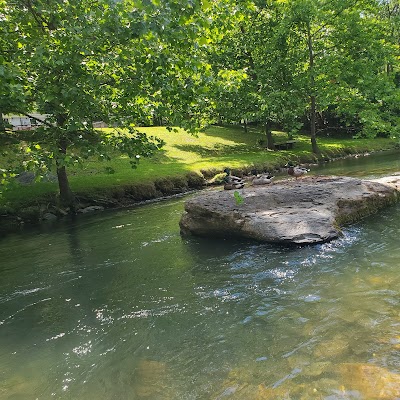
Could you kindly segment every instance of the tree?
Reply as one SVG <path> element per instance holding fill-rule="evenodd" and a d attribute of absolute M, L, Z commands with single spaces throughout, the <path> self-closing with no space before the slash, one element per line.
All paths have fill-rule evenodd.
<path fill-rule="evenodd" d="M 394 83 L 394 72 L 387 73 L 387 64 L 396 64 L 396 49 L 387 33 L 386 23 L 380 16 L 380 2 L 372 1 L 358 1 L 356 7 L 350 7 L 343 10 L 342 14 L 335 24 L 336 29 L 330 36 L 330 53 L 326 60 L 325 68 L 332 76 L 329 87 L 330 98 L 324 99 L 326 104 L 330 104 L 334 106 L 336 113 L 348 121 L 356 120 L 361 126 L 361 130 L 359 134 L 368 136 L 387 135 L 396 128 L 397 123 L 393 120 L 394 114 L 394 106 L 398 99 L 399 92 Z"/>
<path fill-rule="evenodd" d="M 237 71 L 245 71 L 246 75 L 234 92 L 235 98 L 241 98 L 245 104 L 243 115 L 252 115 L 260 120 L 279 124 L 293 132 L 301 126 L 300 122 L 305 114 L 309 121 L 311 145 L 314 153 L 319 153 L 317 142 L 317 115 L 323 120 L 325 112 L 333 113 L 348 122 L 357 121 L 366 133 L 376 134 L 381 131 L 393 130 L 395 125 L 393 120 L 395 100 L 398 96 L 394 83 L 394 75 L 382 73 L 388 60 L 396 65 L 395 48 L 385 32 L 386 28 L 380 16 L 382 3 L 372 0 L 347 1 L 337 0 L 322 3 L 316 0 L 271 0 L 266 2 L 244 2 L 245 6 L 240 9 L 243 15 L 241 22 L 219 44 L 217 61 L 218 69 L 228 65 Z"/>
<path fill-rule="evenodd" d="M 207 67 L 202 61 L 199 42 L 208 25 L 204 13 L 208 6 L 198 0 L 184 5 L 177 0 L 159 1 L 68 0 L 35 0 L 0 0 L 1 57 L 0 80 L 3 94 L 0 99 L 0 112 L 15 113 L 31 116 L 32 110 L 46 116 L 34 135 L 41 138 L 41 144 L 25 147 L 26 167 L 37 170 L 47 170 L 55 166 L 59 183 L 60 199 L 65 205 L 73 208 L 74 197 L 69 184 L 66 167 L 93 154 L 106 159 L 110 148 L 129 154 L 133 167 L 141 156 L 148 156 L 163 144 L 155 138 L 150 138 L 136 130 L 137 123 L 156 115 L 161 116 L 171 125 L 178 123 L 188 129 L 200 126 L 207 106 L 207 96 L 204 83 L 208 76 Z M 112 134 L 101 134 L 93 128 L 93 121 L 103 121 L 116 128 Z M 128 133 L 119 128 L 129 128 Z"/>
<path fill-rule="evenodd" d="M 308 110 L 312 149 L 314 153 L 319 153 L 316 137 L 317 133 L 317 114 L 323 115 L 329 108 L 344 118 L 357 119 L 361 111 L 358 107 L 362 104 L 364 116 L 368 116 L 375 107 L 377 99 L 373 94 L 381 93 L 389 90 L 390 83 L 386 75 L 381 73 L 385 61 L 390 55 L 392 50 L 383 33 L 381 23 L 377 17 L 379 10 L 378 3 L 374 1 L 331 1 L 323 4 L 315 0 L 297 0 L 288 2 L 279 2 L 281 7 L 279 24 L 279 29 L 285 32 L 286 42 L 292 47 L 291 54 L 292 62 L 297 65 L 292 82 L 292 88 L 304 99 L 308 99 L 304 109 Z M 371 128 L 375 123 L 372 118 L 363 118 L 361 122 L 365 131 Z M 357 111 L 351 116 L 350 110 Z"/>

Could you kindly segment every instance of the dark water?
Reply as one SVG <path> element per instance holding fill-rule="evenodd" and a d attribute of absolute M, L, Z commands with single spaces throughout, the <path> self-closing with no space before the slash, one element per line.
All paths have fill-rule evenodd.
<path fill-rule="evenodd" d="M 0 400 L 57 399 L 102 400 L 137 399 L 399 399 L 400 392 L 400 205 L 389 208 L 344 230 L 343 237 L 324 245 L 288 248 L 250 242 L 180 238 L 178 223 L 183 210 L 184 199 L 176 199 L 127 210 L 109 212 L 79 219 L 70 225 L 60 225 L 8 236 L 0 241 Z M 319 173 L 377 176 L 400 170 L 400 156 L 395 153 L 328 164 Z"/>

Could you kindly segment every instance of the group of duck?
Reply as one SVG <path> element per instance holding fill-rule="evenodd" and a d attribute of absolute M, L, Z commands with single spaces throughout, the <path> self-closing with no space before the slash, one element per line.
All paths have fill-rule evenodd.
<path fill-rule="evenodd" d="M 226 175 L 223 180 L 224 182 L 224 190 L 240 189 L 245 186 L 245 180 L 242 178 L 232 175 L 231 176 L 231 171 L 229 168 L 225 168 L 224 171 Z M 267 185 L 272 183 L 274 176 L 266 173 L 262 174 L 257 174 L 256 171 L 252 171 L 253 175 L 250 179 L 251 185 L 255 186 L 260 185 Z M 292 162 L 288 162 L 285 166 L 287 170 L 288 175 L 295 177 L 296 179 L 306 174 L 310 170 L 299 166 L 295 166 Z"/>

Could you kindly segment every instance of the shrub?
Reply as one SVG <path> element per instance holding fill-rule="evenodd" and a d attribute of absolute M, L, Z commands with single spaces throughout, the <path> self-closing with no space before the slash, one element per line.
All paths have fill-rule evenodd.
<path fill-rule="evenodd" d="M 128 186 L 125 187 L 125 191 L 126 195 L 136 201 L 142 201 L 156 198 L 158 195 L 155 185 L 152 183 L 139 183 L 134 185 Z"/>
<path fill-rule="evenodd" d="M 193 188 L 197 189 L 200 188 L 205 185 L 205 180 L 203 176 L 194 172 L 189 172 L 191 173 L 186 174 L 187 183 L 189 188 Z"/>
<path fill-rule="evenodd" d="M 206 179 L 210 179 L 214 177 L 216 175 L 220 173 L 221 173 L 221 171 L 215 168 L 210 168 L 212 169 L 205 170 L 203 169 L 200 171 L 204 178 Z"/>
<path fill-rule="evenodd" d="M 173 193 L 174 185 L 171 179 L 169 178 L 160 178 L 156 180 L 155 179 L 154 183 L 156 190 L 157 190 L 163 194 L 166 195 L 171 194 Z"/>
<path fill-rule="evenodd" d="M 173 186 L 173 190 L 175 193 L 180 192 L 184 192 L 188 190 L 188 181 L 186 176 L 175 176 L 177 177 L 172 177 L 171 179 Z"/>

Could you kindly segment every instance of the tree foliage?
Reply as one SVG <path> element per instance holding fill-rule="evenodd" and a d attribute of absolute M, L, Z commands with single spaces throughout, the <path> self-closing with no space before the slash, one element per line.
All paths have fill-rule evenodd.
<path fill-rule="evenodd" d="M 29 116 L 35 111 L 46 116 L 36 134 L 40 141 L 31 145 L 21 144 L 24 168 L 44 171 L 55 168 L 58 176 L 61 198 L 66 204 L 73 205 L 73 197 L 68 181 L 66 167 L 94 155 L 106 160 L 116 150 L 129 155 L 134 168 L 141 156 L 148 156 L 161 147 L 162 143 L 139 132 L 138 125 L 161 121 L 169 126 L 180 125 L 189 130 L 199 129 L 212 119 L 230 122 L 241 120 L 256 121 L 265 125 L 269 147 L 273 148 L 271 126 L 278 125 L 292 135 L 301 128 L 309 129 L 313 151 L 318 152 L 316 133 L 334 120 L 358 128 L 361 135 L 399 135 L 400 74 L 399 61 L 400 31 L 400 0 L 216 0 L 193 0 L 186 3 L 176 0 L 0 0 L 0 114 L 14 113 Z M 116 129 L 111 135 L 98 132 L 93 127 L 94 121 L 103 121 Z M 12 172 L 3 168 L 4 177 Z"/>
<path fill-rule="evenodd" d="M 138 132 L 136 125 L 148 122 L 155 117 L 162 118 L 169 125 L 179 124 L 189 129 L 201 126 L 203 110 L 208 108 L 204 82 L 208 78 L 207 65 L 201 61 L 200 41 L 208 23 L 203 12 L 204 4 L 198 1 L 186 4 L 172 0 L 167 1 L 57 0 L 51 2 L 44 0 L 1 0 L 0 21 L 2 47 L 0 77 L 2 92 L 0 103 L 0 112 L 29 115 L 34 111 L 47 116 L 37 132 L 43 139 L 45 146 L 29 147 L 29 167 L 44 170 L 56 166 L 62 200 L 68 204 L 73 204 L 73 196 L 68 183 L 66 167 L 91 154 L 109 158 L 107 149 L 113 148 L 128 154 L 134 167 L 140 156 L 148 156 L 163 143 Z M 101 121 L 116 127 L 113 135 L 100 135 L 93 127 L 94 121 Z M 119 128 L 129 128 L 129 133 L 123 132 Z"/>
<path fill-rule="evenodd" d="M 258 121 L 272 121 L 293 134 L 303 123 L 310 129 L 313 149 L 317 153 L 316 130 L 329 124 L 329 116 L 333 115 L 348 125 L 355 124 L 360 127 L 360 135 L 389 135 L 398 129 L 398 109 L 396 109 L 399 93 L 395 78 L 398 73 L 398 1 L 381 2 L 370 0 L 349 1 L 335 0 L 324 2 L 313 0 L 272 0 L 264 2 L 255 1 L 239 9 L 243 16 L 240 22 L 218 43 L 213 65 L 222 68 L 230 66 L 232 71 L 242 72 L 240 81 L 218 92 L 218 99 L 228 98 L 228 107 L 224 107 L 225 103 L 219 102 L 219 112 L 229 119 L 248 118 Z"/>

